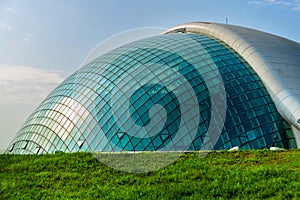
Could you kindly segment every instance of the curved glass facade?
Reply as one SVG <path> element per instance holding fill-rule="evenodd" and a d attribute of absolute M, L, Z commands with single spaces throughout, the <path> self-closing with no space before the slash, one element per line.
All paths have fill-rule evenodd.
<path fill-rule="evenodd" d="M 213 149 L 227 149 L 237 146 L 246 149 L 256 149 L 274 146 L 286 148 L 296 148 L 295 140 L 290 127 L 278 113 L 272 100 L 260 79 L 246 62 L 237 53 L 220 41 L 203 35 L 183 33 L 161 35 L 130 43 L 114 50 L 94 60 L 74 73 L 60 85 L 46 98 L 29 118 L 17 134 L 8 151 L 12 153 L 50 153 L 57 150 L 71 152 L 82 150 L 93 151 L 124 151 L 187 150 L 199 150 L 203 142 L 212 120 L 220 120 L 211 117 L 212 109 L 211 95 L 218 96 L 223 81 L 225 89 L 227 106 L 225 123 L 216 143 Z M 221 74 L 222 82 L 216 77 L 215 68 Z"/>

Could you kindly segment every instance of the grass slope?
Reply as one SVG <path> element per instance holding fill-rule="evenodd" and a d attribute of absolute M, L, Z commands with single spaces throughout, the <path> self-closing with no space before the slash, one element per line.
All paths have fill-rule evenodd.
<path fill-rule="evenodd" d="M 294 150 L 273 152 L 265 150 L 258 151 L 214 152 L 203 158 L 199 158 L 199 153 L 186 153 L 172 164 L 158 171 L 138 174 L 127 173 L 111 169 L 95 159 L 92 154 L 86 153 L 35 155 L 0 155 L 0 199 L 117 199 L 240 199 L 258 199 L 262 198 L 281 199 L 300 199 L 300 150 Z"/>

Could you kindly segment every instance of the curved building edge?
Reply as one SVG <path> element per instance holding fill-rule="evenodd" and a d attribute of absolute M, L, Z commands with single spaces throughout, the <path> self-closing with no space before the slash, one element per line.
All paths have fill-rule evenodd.
<path fill-rule="evenodd" d="M 203 22 L 195 22 L 191 23 L 187 23 L 171 28 L 164 32 L 164 34 L 182 32 L 203 34 L 220 40 L 228 45 L 243 57 L 249 64 L 261 79 L 271 96 L 280 114 L 290 123 L 298 148 L 300 148 L 300 74 L 300 44 L 296 42 L 274 35 L 264 32 L 248 28 L 233 25 L 213 23 Z"/>

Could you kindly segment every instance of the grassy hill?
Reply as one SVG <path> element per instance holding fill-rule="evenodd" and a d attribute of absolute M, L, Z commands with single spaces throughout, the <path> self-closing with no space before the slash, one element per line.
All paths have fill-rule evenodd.
<path fill-rule="evenodd" d="M 199 158 L 199 153 L 186 153 L 172 164 L 158 171 L 136 174 L 128 173 L 115 170 L 104 165 L 91 154 L 87 153 L 76 153 L 68 154 L 64 153 L 43 155 L 0 155 L 0 199 L 107 199 L 217 199 L 258 199 L 262 198 L 283 199 L 300 199 L 300 150 L 278 151 L 258 150 L 260 151 L 214 152 L 203 158 Z"/>

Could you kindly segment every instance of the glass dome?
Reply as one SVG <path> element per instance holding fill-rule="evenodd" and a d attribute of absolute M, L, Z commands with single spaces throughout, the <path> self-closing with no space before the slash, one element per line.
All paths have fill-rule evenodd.
<path fill-rule="evenodd" d="M 80 151 L 102 151 L 106 152 L 125 151 L 173 151 L 200 150 L 204 142 L 211 143 L 213 149 L 229 149 L 235 146 L 245 149 L 257 149 L 275 146 L 286 148 L 295 148 L 296 144 L 291 128 L 280 115 L 261 80 L 243 58 L 227 45 L 216 39 L 204 35 L 188 33 L 170 33 L 144 39 L 130 43 L 105 54 L 92 61 L 74 73 L 54 90 L 49 95 L 32 114 L 17 134 L 7 152 L 14 153 L 51 153 L 57 151 L 71 152 Z M 216 115 L 212 115 L 212 95 L 217 100 L 226 101 L 224 124 Z M 221 126 L 212 126 L 221 134 L 213 135 L 218 138 L 208 138 L 207 132 L 213 121 L 216 125 L 221 122 Z"/>

